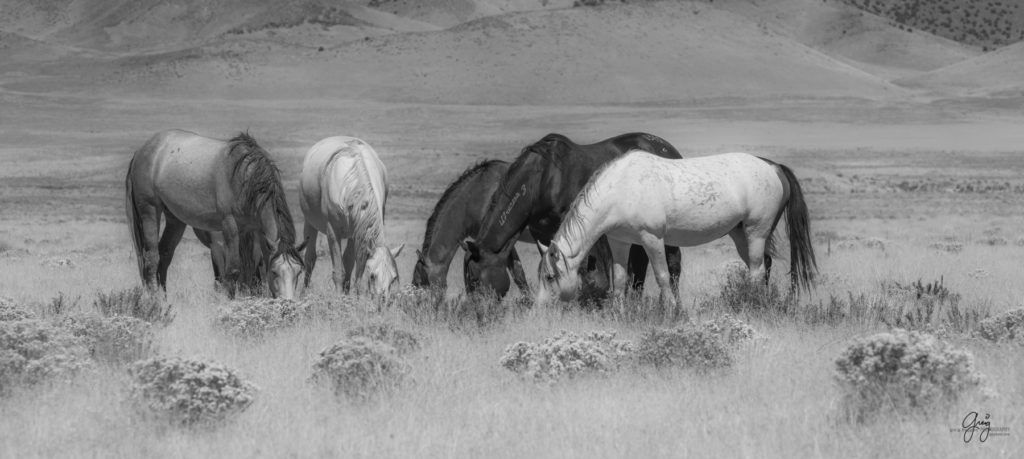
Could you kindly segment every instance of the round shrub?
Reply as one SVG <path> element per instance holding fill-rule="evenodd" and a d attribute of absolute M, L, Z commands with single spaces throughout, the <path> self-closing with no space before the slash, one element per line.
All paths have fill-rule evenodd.
<path fill-rule="evenodd" d="M 151 323 L 133 317 L 123 316 L 104 317 L 97 314 L 77 314 L 66 317 L 60 324 L 74 336 L 79 337 L 88 348 L 92 357 L 96 360 L 119 364 L 135 361 L 146 357 L 152 349 L 154 335 Z"/>
<path fill-rule="evenodd" d="M 548 338 L 542 344 L 523 342 L 519 342 L 507 347 L 500 362 L 503 367 L 524 377 L 539 382 L 552 383 L 564 377 L 572 378 L 585 374 L 605 374 L 618 369 L 622 364 L 633 357 L 633 344 L 625 340 L 615 340 L 615 331 L 594 332 L 581 336 L 562 330 L 559 336 Z"/>
<path fill-rule="evenodd" d="M 846 408 L 856 419 L 862 420 L 886 407 L 897 409 L 915 409 L 926 408 L 938 402 L 953 402 L 963 393 L 978 388 L 983 377 L 974 370 L 972 355 L 966 351 L 952 348 L 932 335 L 925 333 L 895 329 L 891 332 L 881 333 L 859 340 L 847 348 L 836 361 L 835 379 L 844 391 Z"/>
<path fill-rule="evenodd" d="M 391 345 L 362 336 L 356 336 L 344 339 L 321 351 L 317 360 L 314 364 L 312 379 L 315 383 L 329 385 L 336 395 L 344 396 L 355 401 L 367 401 L 393 392 L 402 385 L 411 367 Z"/>
<path fill-rule="evenodd" d="M 245 338 L 259 338 L 269 333 L 294 325 L 308 315 L 309 304 L 305 302 L 280 299 L 264 298 L 248 298 L 233 302 L 227 306 L 220 308 L 216 321 L 219 327 L 233 335 Z"/>
<path fill-rule="evenodd" d="M 995 342 L 1006 342 L 1024 345 L 1024 308 L 1017 308 L 989 318 L 979 322 L 978 327 L 974 334 L 980 337 Z"/>
<path fill-rule="evenodd" d="M 765 339 L 755 329 L 746 323 L 730 314 L 724 314 L 714 319 L 706 321 L 699 327 L 703 330 L 720 337 L 723 342 L 728 345 L 739 345 L 745 343 Z"/>
<path fill-rule="evenodd" d="M 4 297 L 0 297 L 0 322 L 9 321 L 16 321 L 36 318 L 34 314 L 30 311 L 15 302 L 12 299 Z"/>
<path fill-rule="evenodd" d="M 733 360 L 723 335 L 718 332 L 706 329 L 698 329 L 683 327 L 673 329 L 655 329 L 650 331 L 642 337 L 637 347 L 638 361 L 642 364 L 648 364 L 657 367 L 677 367 L 690 368 L 702 371 L 732 366 Z"/>
<path fill-rule="evenodd" d="M 356 327 L 347 331 L 346 335 L 350 338 L 361 336 L 391 345 L 400 355 L 404 355 L 419 350 L 421 346 L 419 338 L 414 334 L 405 330 L 399 329 L 388 323 L 381 322 L 379 323 L 373 323 Z"/>
<path fill-rule="evenodd" d="M 16 386 L 37 384 L 44 381 L 68 378 L 91 366 L 88 350 L 79 340 L 63 329 L 33 319 L 13 321 L 0 321 L 0 393 L 7 393 Z"/>
<path fill-rule="evenodd" d="M 243 411 L 254 401 L 257 388 L 240 377 L 233 371 L 218 363 L 173 357 L 169 358 L 157 358 L 136 362 L 129 367 L 128 372 L 132 381 L 130 400 L 140 413 L 166 419 L 176 424 L 189 425 L 222 421 L 230 415 Z"/>

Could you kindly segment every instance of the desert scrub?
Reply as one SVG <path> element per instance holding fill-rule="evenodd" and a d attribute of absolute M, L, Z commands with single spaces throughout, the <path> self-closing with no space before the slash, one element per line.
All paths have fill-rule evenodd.
<path fill-rule="evenodd" d="M 392 345 L 363 336 L 357 336 L 343 339 L 320 352 L 319 357 L 313 366 L 312 382 L 330 387 L 335 395 L 342 396 L 357 402 L 366 402 L 381 396 L 391 394 L 403 384 L 411 367 Z"/>
<path fill-rule="evenodd" d="M 743 312 L 752 313 L 775 313 L 788 314 L 795 311 L 797 299 L 794 292 L 784 294 L 776 283 L 765 284 L 753 281 L 750 277 L 748 269 L 744 266 L 737 266 L 726 274 L 725 282 L 715 296 L 703 300 L 700 305 L 700 310 L 724 311 L 732 313 L 739 313 Z"/>
<path fill-rule="evenodd" d="M 964 394 L 978 388 L 983 377 L 974 370 L 973 357 L 969 352 L 953 348 L 930 334 L 894 328 L 891 332 L 881 333 L 859 340 L 844 350 L 836 361 L 835 379 L 844 393 L 844 409 L 849 418 L 862 421 L 886 409 L 901 411 L 926 409 L 938 403 L 951 403 Z"/>
<path fill-rule="evenodd" d="M 384 322 L 377 322 L 356 327 L 348 330 L 345 334 L 350 338 L 361 336 L 388 344 L 395 348 L 400 355 L 404 355 L 421 349 L 420 339 L 414 333 L 394 327 L 392 324 Z"/>
<path fill-rule="evenodd" d="M 659 368 L 670 367 L 690 368 L 699 371 L 704 371 L 732 366 L 733 360 L 726 337 L 718 329 L 717 324 L 706 328 L 693 328 L 684 326 L 673 329 L 654 329 L 645 334 L 638 343 L 636 351 L 638 362 L 645 365 L 652 365 Z"/>
<path fill-rule="evenodd" d="M 500 362 L 503 367 L 535 382 L 552 383 L 563 378 L 572 378 L 586 374 L 607 374 L 618 369 L 633 357 L 633 344 L 628 341 L 615 339 L 616 331 L 594 332 L 580 336 L 568 331 L 562 330 L 559 336 L 546 339 L 543 343 L 518 342 L 507 347 Z"/>
<path fill-rule="evenodd" d="M 92 366 L 88 351 L 81 341 L 65 330 L 36 320 L 28 319 L 13 321 L 0 321 L 0 394 L 7 393 L 16 386 L 32 385 L 51 380 L 67 379 Z"/>
<path fill-rule="evenodd" d="M 68 315 L 59 324 L 74 336 L 79 337 L 89 350 L 92 357 L 98 361 L 116 364 L 123 364 L 144 358 L 152 351 L 154 335 L 151 324 L 143 320 L 127 316 L 104 317 L 94 313 Z"/>
<path fill-rule="evenodd" d="M 35 318 L 35 314 L 30 311 L 9 298 L 4 297 L 0 297 L 0 322 L 11 321 L 16 321 Z"/>
<path fill-rule="evenodd" d="M 765 339 L 763 335 L 759 334 L 755 329 L 748 324 L 730 314 L 724 314 L 716 318 L 705 321 L 700 325 L 700 329 L 718 336 L 727 345 L 733 346 Z"/>
<path fill-rule="evenodd" d="M 216 323 L 220 328 L 233 335 L 245 338 L 260 338 L 269 333 L 294 325 L 304 318 L 309 316 L 309 303 L 289 300 L 253 297 L 229 303 L 227 306 L 220 308 L 217 316 Z"/>
<path fill-rule="evenodd" d="M 231 415 L 241 412 L 251 405 L 255 398 L 257 388 L 237 375 L 234 371 L 218 363 L 173 357 L 148 359 L 134 363 L 127 369 L 131 380 L 130 402 L 140 414 L 166 420 L 179 425 L 207 424 L 222 421 Z"/>
<path fill-rule="evenodd" d="M 93 305 L 95 310 L 106 316 L 128 316 L 143 320 L 156 325 L 167 325 L 173 320 L 172 307 L 160 298 L 160 294 L 155 294 L 140 286 L 131 288 L 98 293 Z"/>
<path fill-rule="evenodd" d="M 995 342 L 1007 342 L 1024 345 L 1024 308 L 1018 308 L 997 315 L 984 320 L 979 323 L 975 333 L 976 336 Z"/>

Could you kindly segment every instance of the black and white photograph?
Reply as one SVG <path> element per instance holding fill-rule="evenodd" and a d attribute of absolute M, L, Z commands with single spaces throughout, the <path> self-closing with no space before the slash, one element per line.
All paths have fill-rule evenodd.
<path fill-rule="evenodd" d="M 0 0 L 0 458 L 1024 458 L 1024 0 Z"/>

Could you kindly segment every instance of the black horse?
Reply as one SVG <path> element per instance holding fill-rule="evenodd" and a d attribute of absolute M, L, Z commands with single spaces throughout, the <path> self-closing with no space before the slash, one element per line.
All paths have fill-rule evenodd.
<path fill-rule="evenodd" d="M 538 242 L 549 244 L 571 203 L 595 171 L 610 160 L 634 149 L 639 149 L 667 158 L 681 158 L 680 153 L 668 142 L 654 135 L 643 133 L 629 133 L 588 145 L 578 145 L 561 134 L 549 134 L 523 150 L 509 168 L 493 197 L 474 240 L 466 242 L 469 259 L 466 265 L 466 275 L 472 282 L 497 291 L 509 284 L 503 255 L 526 228 Z M 602 279 L 606 291 L 611 282 L 611 257 L 607 239 L 602 237 L 590 252 L 588 263 L 580 269 L 587 269 L 590 277 Z M 642 246 L 633 245 L 630 252 L 627 285 L 636 290 L 642 290 L 649 260 Z M 666 255 L 673 288 L 678 289 L 678 281 L 681 270 L 681 255 L 678 247 L 666 247 Z"/>
<path fill-rule="evenodd" d="M 464 238 L 476 236 L 492 198 L 511 163 L 499 160 L 486 160 L 468 168 L 445 190 L 427 221 L 422 247 L 417 252 L 417 261 L 413 269 L 412 282 L 415 287 L 428 288 L 444 293 L 447 287 L 447 275 L 451 262 L 460 246 L 465 250 Z M 509 244 L 500 256 L 506 261 L 505 267 L 522 294 L 530 294 L 529 286 L 517 252 L 513 244 Z M 479 282 L 468 276 L 469 270 L 465 268 L 471 262 L 468 249 L 464 258 L 464 277 L 466 292 L 473 293 L 479 290 Z M 505 283 L 487 285 L 500 297 L 506 296 L 510 286 L 505 276 Z M 583 273 L 582 280 L 584 293 L 594 289 L 595 280 Z M 518 239 L 524 242 L 534 242 L 524 231 Z M 607 289 L 607 285 L 602 284 L 598 288 Z"/>
<path fill-rule="evenodd" d="M 417 287 L 428 287 L 443 293 L 446 289 L 447 274 L 452 260 L 462 241 L 467 237 L 476 236 L 492 196 L 509 167 L 509 162 L 498 160 L 489 160 L 478 163 L 464 171 L 445 191 L 428 219 L 421 249 L 417 251 L 417 261 L 413 269 L 412 284 Z M 524 293 L 529 291 L 525 275 L 515 248 L 511 246 L 503 256 L 504 266 L 512 275 L 518 288 Z M 475 291 L 477 286 L 467 281 L 466 286 L 467 293 Z M 506 281 L 504 289 L 496 292 L 503 297 L 507 292 L 509 285 Z"/>

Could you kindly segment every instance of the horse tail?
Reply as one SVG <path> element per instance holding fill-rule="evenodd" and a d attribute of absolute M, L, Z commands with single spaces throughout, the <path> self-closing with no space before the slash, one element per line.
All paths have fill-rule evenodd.
<path fill-rule="evenodd" d="M 787 228 L 790 246 L 790 275 L 792 285 L 809 291 L 817 272 L 816 260 L 812 244 L 808 210 L 801 187 L 792 170 L 783 164 L 776 164 L 788 183 L 790 191 L 790 195 L 785 207 Z"/>
<path fill-rule="evenodd" d="M 135 158 L 133 157 L 129 164 L 128 170 L 125 180 L 125 188 L 126 192 L 125 199 L 126 216 L 130 230 L 140 278 L 145 282 L 143 256 L 144 256 L 142 243 L 143 237 L 143 232 L 142 223 L 138 215 L 138 211 L 135 203 L 134 186 L 132 178 L 132 174 Z"/>

